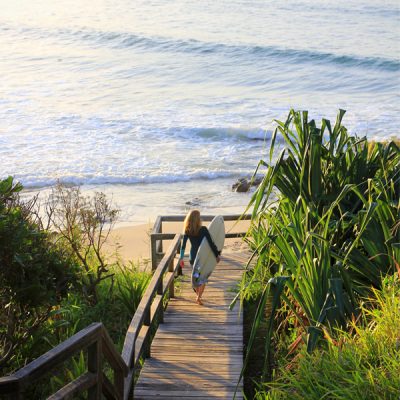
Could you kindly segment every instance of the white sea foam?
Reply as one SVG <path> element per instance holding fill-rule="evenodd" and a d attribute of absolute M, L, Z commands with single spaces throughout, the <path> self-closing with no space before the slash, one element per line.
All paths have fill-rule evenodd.
<path fill-rule="evenodd" d="M 197 173 L 193 172 L 186 174 L 145 175 L 137 176 L 93 175 L 89 173 L 80 175 L 64 175 L 44 176 L 38 177 L 37 174 L 33 175 L 25 174 L 15 174 L 14 178 L 23 184 L 27 188 L 40 188 L 53 186 L 58 183 L 68 186 L 121 184 L 125 185 L 148 184 L 182 183 L 199 180 L 217 180 L 223 178 L 231 178 L 233 183 L 235 178 L 246 175 L 243 171 L 234 172 L 230 171 L 203 171 Z M 250 170 L 247 175 L 249 177 Z"/>

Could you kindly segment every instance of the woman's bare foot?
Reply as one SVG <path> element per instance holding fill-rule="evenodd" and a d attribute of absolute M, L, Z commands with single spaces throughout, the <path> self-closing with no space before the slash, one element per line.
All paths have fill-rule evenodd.
<path fill-rule="evenodd" d="M 199 299 L 196 299 L 196 303 L 200 305 L 203 305 L 203 301 L 202 303 L 201 299 L 197 298 Z"/>

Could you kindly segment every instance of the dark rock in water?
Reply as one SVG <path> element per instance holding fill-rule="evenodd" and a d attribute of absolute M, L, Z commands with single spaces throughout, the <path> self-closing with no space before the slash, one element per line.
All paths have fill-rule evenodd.
<path fill-rule="evenodd" d="M 238 179 L 238 181 L 232 185 L 232 190 L 238 192 L 248 192 L 252 186 L 257 186 L 262 182 L 263 178 L 264 177 L 257 176 L 259 177 L 255 177 L 253 180 L 250 178 L 242 178 Z"/>
<path fill-rule="evenodd" d="M 232 185 L 232 190 L 238 192 L 245 192 L 249 191 L 250 187 L 251 186 L 249 181 L 245 178 L 240 178 L 236 183 Z"/>
<path fill-rule="evenodd" d="M 252 186 L 257 186 L 262 182 L 263 178 L 263 177 L 258 176 L 260 177 L 256 177 L 252 183 Z"/>

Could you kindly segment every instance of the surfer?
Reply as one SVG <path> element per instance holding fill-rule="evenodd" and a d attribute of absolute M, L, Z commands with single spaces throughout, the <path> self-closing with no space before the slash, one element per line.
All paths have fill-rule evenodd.
<path fill-rule="evenodd" d="M 180 266 L 184 267 L 184 262 L 183 258 L 187 241 L 189 239 L 191 246 L 189 261 L 192 268 L 196 258 L 197 252 L 204 237 L 206 238 L 216 258 L 217 264 L 220 260 L 220 252 L 217 248 L 211 237 L 207 227 L 202 226 L 202 223 L 199 210 L 191 210 L 187 215 L 184 221 L 184 235 L 180 255 Z M 200 278 L 200 275 L 198 271 L 193 271 L 192 285 L 197 295 L 196 303 L 200 305 L 203 304 L 201 300 L 207 281 Z"/>

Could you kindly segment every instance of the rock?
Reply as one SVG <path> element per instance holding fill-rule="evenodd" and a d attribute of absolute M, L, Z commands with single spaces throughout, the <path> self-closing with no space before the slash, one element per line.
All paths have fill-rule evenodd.
<path fill-rule="evenodd" d="M 232 185 L 232 191 L 241 192 L 248 192 L 252 186 L 257 186 L 262 182 L 263 178 L 264 177 L 258 176 L 256 177 L 255 177 L 253 181 L 249 178 L 239 178 L 237 182 Z"/>
<path fill-rule="evenodd" d="M 257 176 L 259 177 L 256 177 L 252 183 L 252 186 L 257 186 L 262 182 L 263 178 L 264 177 Z"/>
<path fill-rule="evenodd" d="M 251 186 L 249 181 L 245 178 L 240 178 L 236 183 L 232 185 L 232 190 L 238 192 L 245 192 L 249 191 L 250 187 Z"/>

